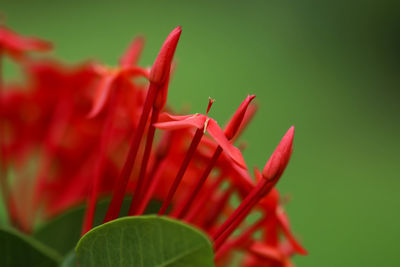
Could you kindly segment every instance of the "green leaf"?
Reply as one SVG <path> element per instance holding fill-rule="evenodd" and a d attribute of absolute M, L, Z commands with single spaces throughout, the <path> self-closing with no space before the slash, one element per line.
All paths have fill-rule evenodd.
<path fill-rule="evenodd" d="M 54 219 L 40 228 L 34 233 L 34 237 L 43 243 L 56 250 L 64 256 L 74 249 L 81 236 L 81 232 L 84 213 L 87 206 L 82 205 L 65 213 Z M 103 220 L 110 202 L 110 199 L 99 201 L 96 208 L 96 214 L 94 220 L 94 225 L 96 226 L 101 224 Z M 161 203 L 155 201 L 151 201 L 146 212 L 147 214 L 156 213 L 161 206 Z M 131 200 L 131 198 L 125 198 L 120 214 L 127 214 Z"/>
<path fill-rule="evenodd" d="M 9 266 L 26 266 L 49 267 L 57 266 L 61 260 L 61 256 L 56 252 L 30 237 L 15 231 L 11 229 L 0 228 L 0 249 L 1 253 L 0 262 L 0 266 L 8 267 Z"/>
<path fill-rule="evenodd" d="M 150 215 L 151 216 L 127 217 L 118 219 L 94 228 L 81 238 L 76 248 L 78 263 L 82 266 L 87 266 L 100 267 L 107 266 L 111 267 L 134 266 L 144 266 L 148 267 L 157 266 L 184 266 L 203 267 L 214 266 L 213 259 L 214 258 L 211 244 L 206 235 L 191 226 L 169 218 Z"/>

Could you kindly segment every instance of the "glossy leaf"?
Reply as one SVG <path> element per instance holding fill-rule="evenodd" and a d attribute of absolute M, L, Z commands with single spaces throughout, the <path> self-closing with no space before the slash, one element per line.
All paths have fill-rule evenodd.
<path fill-rule="evenodd" d="M 186 266 L 201 267 L 214 266 L 213 259 L 214 258 L 211 244 L 206 235 L 194 228 L 188 225 L 172 219 L 165 217 L 150 215 L 151 216 L 127 217 L 118 219 L 94 228 L 81 238 L 76 249 L 78 262 L 82 266 L 94 266 L 99 267 L 108 266 L 112 267 L 133 266 Z"/>
<path fill-rule="evenodd" d="M 34 233 L 34 237 L 43 243 L 56 250 L 61 254 L 65 255 L 74 249 L 81 236 L 83 218 L 86 206 L 82 205 L 61 215 L 40 228 Z M 101 225 L 110 202 L 110 200 L 102 200 L 97 204 L 96 213 L 94 220 L 94 226 Z M 157 213 L 162 204 L 154 201 L 150 203 L 146 212 L 148 214 Z M 124 201 L 121 214 L 127 214 L 131 199 L 127 197 Z"/>
<path fill-rule="evenodd" d="M 61 260 L 61 256 L 56 252 L 30 237 L 23 234 L 19 233 L 14 230 L 6 228 L 0 228 L 0 249 L 1 253 L 0 260 L 0 266 L 8 267 L 9 266 L 27 266 L 50 267 L 57 266 Z"/>

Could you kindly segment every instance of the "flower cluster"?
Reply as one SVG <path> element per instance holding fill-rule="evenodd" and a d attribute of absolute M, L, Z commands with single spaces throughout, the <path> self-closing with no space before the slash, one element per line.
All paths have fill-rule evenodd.
<path fill-rule="evenodd" d="M 223 129 L 208 115 L 213 103 L 210 98 L 205 114 L 177 115 L 173 109 L 166 104 L 170 77 L 174 67 L 173 58 L 181 33 L 180 26 L 173 30 L 164 43 L 151 68 L 141 68 L 137 63 L 144 45 L 144 38 L 135 38 L 122 56 L 117 67 L 112 68 L 98 63 L 89 62 L 71 68 L 53 60 L 33 58 L 27 54 L 32 51 L 47 51 L 52 47 L 49 43 L 33 38 L 22 37 L 2 25 L 0 31 L 0 57 L 10 55 L 21 67 L 26 76 L 26 84 L 0 84 L 1 180 L 2 194 L 12 225 L 29 234 L 38 220 L 47 220 L 78 204 L 86 203 L 87 207 L 82 231 L 83 235 L 92 228 L 96 205 L 100 197 L 109 196 L 111 200 L 104 222 L 119 218 L 122 202 L 126 196 L 133 196 L 128 216 L 141 216 L 152 199 L 163 203 L 158 213 L 178 219 L 202 229 L 213 243 L 216 265 L 227 266 L 236 250 L 244 252 L 243 266 L 291 266 L 290 258 L 294 253 L 307 254 L 293 235 L 278 192 L 275 187 L 289 161 L 292 151 L 294 128 L 289 129 L 261 171 L 255 170 L 255 180 L 251 177 L 240 150 L 233 145 L 256 112 L 253 94 L 246 97 Z M 250 223 L 244 221 L 248 214 L 256 209 L 261 215 L 257 221 Z M 242 200 L 237 208 L 231 199 L 234 194 Z M 234 230 L 240 233 L 233 236 Z"/>

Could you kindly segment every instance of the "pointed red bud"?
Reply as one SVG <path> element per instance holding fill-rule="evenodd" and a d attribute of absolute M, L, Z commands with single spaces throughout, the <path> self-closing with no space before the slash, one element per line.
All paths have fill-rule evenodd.
<path fill-rule="evenodd" d="M 292 126 L 286 133 L 266 164 L 262 172 L 263 178 L 269 180 L 273 180 L 277 179 L 281 176 L 285 169 L 289 161 L 292 151 L 293 140 L 294 134 L 294 126 Z"/>
<path fill-rule="evenodd" d="M 182 27 L 178 26 L 171 32 L 167 38 L 162 46 L 160 51 L 152 67 L 150 75 L 150 82 L 161 86 L 167 81 L 170 72 L 171 64 L 181 33 L 181 28 Z"/>
<path fill-rule="evenodd" d="M 167 101 L 168 90 L 170 78 L 170 75 L 168 75 L 167 78 L 161 86 L 159 90 L 155 100 L 153 104 L 153 107 L 158 109 L 161 110 L 165 105 Z"/>
<path fill-rule="evenodd" d="M 237 132 L 242 122 L 245 115 L 247 109 L 250 103 L 255 97 L 255 95 L 250 95 L 246 97 L 246 98 L 241 104 L 231 119 L 226 127 L 224 132 L 226 136 L 229 140 L 233 138 Z"/>

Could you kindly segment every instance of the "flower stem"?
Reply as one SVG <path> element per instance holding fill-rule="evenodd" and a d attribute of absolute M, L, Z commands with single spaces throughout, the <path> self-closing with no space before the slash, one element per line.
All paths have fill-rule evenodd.
<path fill-rule="evenodd" d="M 158 90 L 157 86 L 151 83 L 148 92 L 139 122 L 132 140 L 128 154 L 121 173 L 117 181 L 116 182 L 111 201 L 104 220 L 104 223 L 112 220 L 118 217 L 122 204 L 128 183 L 135 161 L 136 157 L 145 128 L 150 112 Z"/>
<path fill-rule="evenodd" d="M 207 229 L 211 228 L 218 219 L 223 210 L 228 202 L 231 196 L 235 189 L 233 186 L 230 186 L 219 198 L 215 203 L 211 211 L 208 215 L 207 219 L 205 222 L 204 228 Z"/>
<path fill-rule="evenodd" d="M 139 205 L 135 215 L 140 215 L 144 213 L 146 209 L 148 204 L 150 201 L 157 186 L 161 176 L 161 172 L 164 168 L 166 163 L 165 159 L 168 154 L 169 150 L 171 146 L 173 136 L 173 132 L 167 132 L 163 137 L 160 142 L 156 150 L 155 161 L 150 171 L 147 179 L 145 179 L 145 183 L 143 187 L 143 191 L 142 193 L 143 197 L 139 203 Z"/>
<path fill-rule="evenodd" d="M 164 215 L 171 202 L 174 195 L 179 185 L 188 166 L 192 158 L 201 139 L 204 134 L 204 130 L 202 127 L 201 129 L 197 129 L 189 148 L 179 170 L 175 179 L 161 208 L 158 213 L 158 215 Z"/>
<path fill-rule="evenodd" d="M 212 236 L 215 245 L 214 246 L 218 248 L 220 244 L 226 239 L 243 220 L 250 211 L 252 207 L 256 205 L 260 199 L 264 196 L 267 191 L 268 193 L 274 184 L 265 179 L 262 179 L 257 185 L 250 193 L 242 202 L 239 206 L 230 216 L 216 231 Z M 272 186 L 268 185 L 272 184 Z"/>
<path fill-rule="evenodd" d="M 150 124 L 147 135 L 146 143 L 140 171 L 137 184 L 135 189 L 130 207 L 128 215 L 131 216 L 137 214 L 138 205 L 141 201 L 143 193 L 143 187 L 145 183 L 146 173 L 147 167 L 151 152 L 155 131 L 154 123 L 157 122 L 160 111 L 160 109 L 154 107 L 152 113 Z"/>
<path fill-rule="evenodd" d="M 239 213 L 233 222 L 228 226 L 224 229 L 224 231 L 217 237 L 219 238 L 214 239 L 213 248 L 216 253 L 219 249 L 229 237 L 233 232 L 247 216 L 248 214 L 257 203 L 259 200 L 259 198 L 254 198 L 248 203 L 251 205 L 248 205 L 244 208 L 240 214 Z"/>
<path fill-rule="evenodd" d="M 187 214 L 183 219 L 184 221 L 189 222 L 193 222 L 194 218 L 198 215 L 200 211 L 209 200 L 217 189 L 221 184 L 222 183 L 224 178 L 224 174 L 222 172 L 216 179 L 213 183 L 200 197 L 193 205 L 193 207 L 189 210 Z"/>
<path fill-rule="evenodd" d="M 238 246 L 242 247 L 250 241 L 253 234 L 256 231 L 264 224 L 266 220 L 265 216 L 264 215 L 263 217 L 249 227 L 244 231 L 234 240 L 221 246 L 220 247 L 216 253 L 215 258 L 216 260 L 221 258 L 226 253 L 236 246 Z"/>
<path fill-rule="evenodd" d="M 193 202 L 200 191 L 206 180 L 216 163 L 218 159 L 222 152 L 222 150 L 221 146 L 218 146 L 208 164 L 202 175 L 195 186 L 193 191 L 189 194 L 189 198 L 184 205 L 182 209 L 178 212 L 177 217 L 178 218 L 183 218 L 187 213 Z"/>
<path fill-rule="evenodd" d="M 107 115 L 106 120 L 103 126 L 98 154 L 97 161 L 94 168 L 93 177 L 93 181 L 92 185 L 90 189 L 90 195 L 87 202 L 87 207 L 85 212 L 83 225 L 82 230 L 82 236 L 91 229 L 93 225 L 93 222 L 96 209 L 96 205 L 100 183 L 104 169 L 104 164 L 107 152 L 107 147 L 110 141 L 112 134 L 112 130 L 114 117 L 116 112 L 117 102 L 117 96 L 115 90 L 111 90 L 111 100 L 109 104 L 109 109 Z"/>

